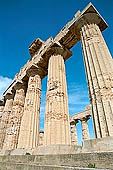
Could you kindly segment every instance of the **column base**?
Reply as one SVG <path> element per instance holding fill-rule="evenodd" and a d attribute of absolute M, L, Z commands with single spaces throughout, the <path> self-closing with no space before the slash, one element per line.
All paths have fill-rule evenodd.
<path fill-rule="evenodd" d="M 0 155 L 55 155 L 68 154 L 72 154 L 81 153 L 82 151 L 82 146 L 65 145 L 62 145 L 58 144 L 60 145 L 56 145 L 40 146 L 35 148 L 29 149 L 31 148 L 27 149 L 23 149 L 25 148 L 22 149 L 8 150 L 2 150 L 0 151 Z"/>
<path fill-rule="evenodd" d="M 99 152 L 97 153 L 106 152 L 113 152 L 113 137 L 104 137 L 106 138 L 102 138 L 87 140 L 83 142 L 83 146 L 64 145 L 59 144 L 57 145 L 40 146 L 36 147 L 37 148 L 22 149 L 6 150 L 2 150 L 0 151 L 0 155 L 56 155 L 69 154 L 90 153 Z"/>

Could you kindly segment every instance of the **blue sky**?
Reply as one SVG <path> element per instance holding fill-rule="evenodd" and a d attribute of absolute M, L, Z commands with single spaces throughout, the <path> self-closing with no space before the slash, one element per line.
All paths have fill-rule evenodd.
<path fill-rule="evenodd" d="M 27 61 L 30 57 L 28 49 L 29 45 L 31 44 L 33 40 L 39 37 L 43 40 L 45 40 L 51 36 L 54 38 L 56 35 L 62 28 L 66 23 L 72 19 L 77 10 L 82 10 L 90 1 L 86 0 L 78 0 L 80 1 L 72 0 L 43 0 L 45 1 L 39 0 L 0 0 L 0 96 L 6 87 L 10 84 L 16 73 L 18 73 L 20 69 Z M 69 108 L 70 114 L 72 114 L 83 110 L 85 106 L 89 103 L 87 87 L 84 68 L 83 62 L 82 51 L 80 41 L 75 47 L 71 49 L 73 54 L 73 55 L 66 63 L 66 70 L 67 82 L 69 101 Z M 107 43 L 111 53 L 113 56 L 113 28 L 112 30 L 113 22 L 113 0 L 91 0 L 93 4 L 107 22 L 109 26 L 103 33 L 105 39 Z M 43 128 L 44 117 L 45 103 L 47 76 L 42 82 L 42 93 L 41 116 L 41 128 Z M 91 129 L 91 124 L 89 121 L 90 131 Z M 91 134 L 92 138 L 93 136 L 92 132 Z M 77 128 L 80 129 L 80 127 Z"/>

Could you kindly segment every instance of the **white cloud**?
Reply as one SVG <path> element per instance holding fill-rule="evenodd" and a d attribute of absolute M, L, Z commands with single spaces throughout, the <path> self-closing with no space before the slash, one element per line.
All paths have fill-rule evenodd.
<path fill-rule="evenodd" d="M 0 98 L 1 100 L 2 96 L 3 93 L 11 83 L 12 81 L 13 80 L 7 77 L 0 76 Z"/>

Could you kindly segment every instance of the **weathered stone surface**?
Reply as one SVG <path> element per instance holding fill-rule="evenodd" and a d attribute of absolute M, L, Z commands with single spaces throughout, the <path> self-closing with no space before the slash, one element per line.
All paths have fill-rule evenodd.
<path fill-rule="evenodd" d="M 34 40 L 32 44 L 30 45 L 29 50 L 30 55 L 33 57 L 35 53 L 37 53 L 42 46 L 43 44 L 44 46 L 44 40 L 43 42 L 40 38 L 36 38 L 38 39 Z"/>
<path fill-rule="evenodd" d="M 25 101 L 24 107 L 24 111 L 21 123 L 20 132 L 18 143 L 18 148 L 32 148 L 36 147 L 39 143 L 39 137 L 40 113 L 40 106 L 41 88 L 41 79 L 40 75 L 36 74 L 38 73 L 38 70 L 36 69 L 32 70 L 30 70 L 29 75 L 29 79 L 27 91 Z"/>
<path fill-rule="evenodd" d="M 0 106 L 0 122 L 2 117 L 3 114 L 4 106 Z"/>
<path fill-rule="evenodd" d="M 54 155 L 31 155 L 15 156 L 17 155 L 9 156 L 0 156 L 0 167 L 2 167 L 3 163 L 9 165 L 8 163 L 14 163 L 18 165 L 20 162 L 22 166 L 24 163 L 25 167 L 24 167 L 26 170 L 26 165 L 38 165 L 42 166 L 42 167 L 46 165 L 47 166 L 55 166 L 53 165 L 60 166 L 66 166 L 66 168 L 69 167 L 77 168 L 77 167 L 85 169 L 86 167 L 87 169 L 90 164 L 95 164 L 95 168 L 102 168 L 113 169 L 113 152 L 105 152 L 101 153 L 86 153 L 72 154 Z M 11 166 L 8 167 L 11 168 Z M 14 166 L 13 167 L 14 169 Z"/>
<path fill-rule="evenodd" d="M 82 27 L 81 36 L 82 43 L 84 58 L 86 71 L 88 84 L 89 91 L 90 95 L 90 99 L 92 104 L 92 112 L 93 116 L 94 128 L 96 136 L 97 137 L 113 136 L 113 93 L 112 89 L 113 85 L 112 79 L 113 75 L 113 67 L 112 58 L 108 50 L 105 42 L 103 39 L 101 32 L 96 24 L 87 24 L 87 23 Z M 92 18 L 91 21 L 92 23 Z"/>
<path fill-rule="evenodd" d="M 42 130 L 40 130 L 39 135 L 39 146 L 44 145 L 44 131 Z"/>
<path fill-rule="evenodd" d="M 2 149 L 5 137 L 6 133 L 7 126 L 10 114 L 12 110 L 13 102 L 13 100 L 14 94 L 10 94 L 6 96 L 5 95 L 6 103 L 5 101 L 5 106 L 4 107 L 2 106 L 4 109 L 2 111 L 2 116 L 0 122 L 0 149 Z"/>
<path fill-rule="evenodd" d="M 65 73 L 65 68 L 64 61 L 63 57 L 58 50 L 61 50 L 57 48 L 56 51 L 56 55 L 52 55 L 49 60 L 48 69 L 48 81 L 47 88 L 46 105 L 45 118 L 44 137 L 44 145 L 61 144 L 69 144 L 71 143 L 70 136 L 69 117 L 68 104 L 67 89 Z M 63 53 L 63 48 L 62 51 Z"/>
<path fill-rule="evenodd" d="M 17 84 L 17 86 L 15 86 L 16 94 L 15 92 L 14 100 L 11 113 L 10 113 L 7 126 L 5 139 L 4 142 L 3 149 L 5 150 L 16 149 L 17 147 L 19 133 L 20 129 L 21 119 L 23 115 L 24 102 L 25 98 L 25 91 L 26 87 L 24 83 L 22 84 Z"/>
<path fill-rule="evenodd" d="M 59 154 L 57 155 L 64 154 L 70 154 L 81 153 L 82 151 L 82 147 L 80 146 L 64 145 L 62 144 L 58 144 L 54 145 L 40 146 L 38 147 L 33 149 L 32 151 L 32 155 L 56 155 Z"/>
<path fill-rule="evenodd" d="M 77 122 L 80 120 L 81 121 L 82 129 L 82 137 L 83 141 L 86 140 L 90 139 L 88 126 L 87 122 L 89 118 L 90 120 L 91 114 L 92 116 L 91 105 L 89 105 L 84 109 L 85 110 L 79 113 L 75 114 L 74 114 L 70 116 L 71 133 L 71 140 L 72 144 L 76 145 L 77 143 L 77 135 L 76 124 L 80 122 Z"/>
<path fill-rule="evenodd" d="M 87 120 L 89 119 L 85 117 L 81 119 L 82 131 L 82 136 L 83 140 L 87 140 L 90 139 L 88 127 Z"/>
<path fill-rule="evenodd" d="M 113 137 L 107 136 L 109 137 L 95 139 L 87 140 L 83 141 L 83 145 L 82 152 L 106 152 L 104 151 L 109 152 L 113 152 Z"/>
<path fill-rule="evenodd" d="M 0 149 L 2 149 L 3 142 L 3 138 L 2 133 L 3 135 L 1 128 L 2 130 L 2 118 L 3 114 L 4 106 L 0 106 Z"/>
<path fill-rule="evenodd" d="M 70 116 L 70 123 L 76 120 L 79 120 L 85 117 L 87 118 L 91 117 L 92 114 L 91 105 L 87 105 L 89 106 L 86 106 L 84 110 L 81 112 L 73 114 Z"/>
<path fill-rule="evenodd" d="M 95 19 L 95 20 L 97 24 L 101 30 L 102 31 L 107 28 L 107 24 L 106 23 L 99 13 L 91 3 L 89 3 L 80 13 L 80 11 L 76 13 L 73 19 L 65 25 L 62 29 L 56 36 L 54 40 L 60 42 L 60 44 L 68 48 L 69 49 L 73 47 L 80 39 L 80 29 L 83 24 L 84 26 L 84 23 L 87 23 L 88 19 L 87 15 L 85 14 L 89 14 L 89 18 Z M 92 18 L 90 14 L 92 14 L 93 17 Z"/>
<path fill-rule="evenodd" d="M 76 120 L 70 123 L 71 131 L 71 144 L 73 145 L 77 145 L 77 132 L 76 125 L 78 122 L 78 120 Z"/>
<path fill-rule="evenodd" d="M 7 167 L 9 169 L 10 167 L 10 170 L 14 170 L 15 167 L 15 170 L 19 170 L 23 169 L 28 170 L 85 170 L 83 169 L 87 170 L 91 170 L 91 168 L 82 168 L 78 167 L 64 166 L 57 166 L 51 165 L 53 166 L 49 165 L 42 165 L 44 166 L 38 165 L 25 164 L 17 163 L 19 164 L 15 163 L 11 163 L 11 164 L 7 162 L 7 163 L 2 162 L 1 164 L 0 162 L 1 167 L 0 170 L 6 170 Z M 105 170 L 107 169 L 94 168 L 94 170 Z"/>

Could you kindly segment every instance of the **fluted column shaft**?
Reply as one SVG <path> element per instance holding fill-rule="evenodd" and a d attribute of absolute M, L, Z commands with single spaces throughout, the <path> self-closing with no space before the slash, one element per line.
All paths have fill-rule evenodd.
<path fill-rule="evenodd" d="M 4 106 L 0 106 L 0 122 L 2 117 L 3 114 Z"/>
<path fill-rule="evenodd" d="M 70 124 L 71 128 L 71 144 L 73 145 L 77 145 L 77 132 L 76 125 L 78 122 L 79 121 L 75 121 Z"/>
<path fill-rule="evenodd" d="M 2 126 L 3 128 L 2 123 L 2 118 L 3 114 L 4 106 L 0 106 L 0 151 L 2 148 L 3 142 L 2 138 L 3 134 L 3 131 L 2 128 L 3 130 Z"/>
<path fill-rule="evenodd" d="M 6 100 L 3 112 L 0 124 L 0 148 L 2 149 L 5 137 L 6 133 L 7 126 L 9 117 L 12 110 L 13 102 L 13 95 L 10 94 L 4 97 L 6 97 Z"/>
<path fill-rule="evenodd" d="M 24 113 L 22 119 L 19 138 L 18 144 L 18 148 L 31 148 L 35 147 L 39 144 L 39 140 L 40 120 L 40 107 L 41 89 L 41 77 L 37 74 L 36 70 L 31 70 L 29 77 L 28 86 L 25 100 Z"/>
<path fill-rule="evenodd" d="M 96 24 L 85 24 L 81 29 L 81 38 L 83 51 L 85 66 L 87 77 L 89 91 L 91 104 L 92 104 L 92 113 L 95 135 L 97 138 L 109 136 L 113 136 L 113 85 L 113 60 L 108 49 L 103 37 L 99 28 Z"/>
<path fill-rule="evenodd" d="M 83 140 L 87 140 L 90 139 L 88 126 L 87 121 L 88 119 L 87 118 L 83 118 L 82 120 L 81 118 L 82 131 L 82 136 Z"/>
<path fill-rule="evenodd" d="M 6 150 L 16 149 L 17 147 L 19 133 L 20 129 L 21 119 L 23 115 L 24 102 L 25 98 L 25 85 L 23 84 L 17 84 L 19 85 L 15 86 L 16 93 L 15 93 L 13 105 L 11 113 L 9 117 L 8 124 L 6 131 L 6 134 L 4 142 L 3 149 Z"/>
<path fill-rule="evenodd" d="M 4 108 L 4 106 L 0 106 L 0 122 L 1 122 L 3 114 Z"/>
<path fill-rule="evenodd" d="M 65 66 L 63 56 L 59 54 L 55 54 L 50 57 L 48 67 L 48 80 L 47 87 L 46 106 L 45 116 L 44 143 L 45 145 L 60 144 L 71 144 L 70 131 L 69 117 L 68 104 L 67 89 L 65 71 Z"/>

